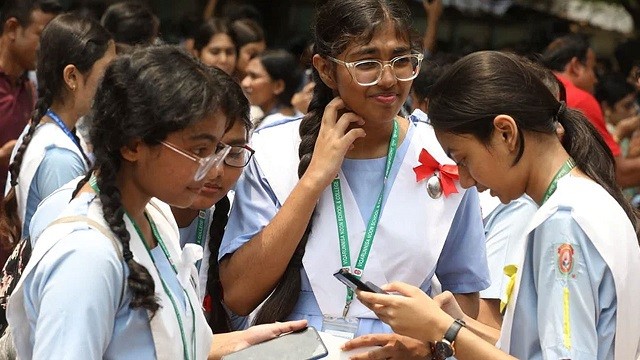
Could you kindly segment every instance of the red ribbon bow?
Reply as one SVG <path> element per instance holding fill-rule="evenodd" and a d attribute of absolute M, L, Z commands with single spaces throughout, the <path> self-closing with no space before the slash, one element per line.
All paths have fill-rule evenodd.
<path fill-rule="evenodd" d="M 423 148 L 419 156 L 419 161 L 422 165 L 412 168 L 416 174 L 416 182 L 419 182 L 433 175 L 438 170 L 440 174 L 440 180 L 443 192 L 445 197 L 453 193 L 459 193 L 455 185 L 455 181 L 459 179 L 458 168 L 456 165 L 441 164 L 434 159 L 429 152 L 424 149 Z"/>

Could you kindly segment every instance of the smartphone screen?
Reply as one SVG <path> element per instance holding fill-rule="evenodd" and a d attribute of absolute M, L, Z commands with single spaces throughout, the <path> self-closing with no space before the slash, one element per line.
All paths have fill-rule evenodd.
<path fill-rule="evenodd" d="M 323 358 L 328 355 L 328 351 L 315 328 L 311 327 L 304 328 L 306 329 L 285 334 L 270 340 L 249 347 L 222 357 L 223 360 L 237 360 L 241 359 L 246 360 L 310 360 Z"/>
<path fill-rule="evenodd" d="M 333 275 L 340 281 L 355 291 L 357 289 L 363 291 L 385 294 L 387 293 L 381 289 L 377 286 L 370 282 L 363 282 L 354 275 L 344 269 L 340 269 Z"/>

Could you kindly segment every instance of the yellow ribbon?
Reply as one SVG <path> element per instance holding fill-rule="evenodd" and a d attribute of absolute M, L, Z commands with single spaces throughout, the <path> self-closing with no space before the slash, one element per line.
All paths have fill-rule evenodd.
<path fill-rule="evenodd" d="M 504 310 L 511 299 L 512 294 L 515 284 L 516 280 L 517 266 L 515 265 L 508 265 L 503 268 L 504 273 L 509 279 L 505 292 L 506 296 L 506 300 L 501 299 L 500 308 L 500 312 L 504 314 Z"/>

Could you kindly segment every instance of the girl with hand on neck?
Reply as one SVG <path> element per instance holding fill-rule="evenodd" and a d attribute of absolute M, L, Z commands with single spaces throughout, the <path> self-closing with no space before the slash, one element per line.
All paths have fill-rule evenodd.
<path fill-rule="evenodd" d="M 501 309 L 505 315 L 499 332 L 468 317 L 447 291 L 433 299 L 411 285 L 396 283 L 383 287 L 386 291 L 399 293 L 404 296 L 358 293 L 361 301 L 397 332 L 432 344 L 433 358 L 442 360 L 454 355 L 458 359 L 636 359 L 640 348 L 640 323 L 634 304 L 640 293 L 640 282 L 630 280 L 630 275 L 640 272 L 640 249 L 637 236 L 638 222 L 636 215 L 615 182 L 614 158 L 602 138 L 582 114 L 570 109 L 553 95 L 527 63 L 514 55 L 488 51 L 471 54 L 458 61 L 431 89 L 429 115 L 439 141 L 459 166 L 461 186 L 487 188 L 505 204 L 525 194 L 535 201 L 539 208 L 525 229 L 523 242 L 511 249 L 511 263 L 504 268 L 511 281 L 502 297 Z M 561 137 L 556 133 L 559 126 L 565 131 Z"/>
<path fill-rule="evenodd" d="M 91 166 L 91 157 L 83 147 L 75 131 L 77 121 L 89 112 L 98 84 L 107 66 L 115 57 L 115 44 L 108 32 L 95 21 L 70 14 L 64 14 L 55 18 L 47 25 L 42 34 L 37 64 L 38 90 L 39 97 L 31 121 L 19 139 L 12 156 L 7 194 L 2 204 L 3 212 L 0 230 L 13 244 L 23 236 L 29 236 L 29 225 L 31 217 L 42 200 L 59 187 L 76 177 L 85 174 Z"/>
<path fill-rule="evenodd" d="M 227 353 L 305 326 L 306 322 L 270 324 L 243 331 L 213 336 L 200 307 L 198 294 L 197 251 L 180 251 L 178 228 L 168 205 L 189 208 L 198 196 L 211 169 L 221 166 L 231 150 L 230 146 L 220 141 L 227 126 L 227 116 L 221 103 L 225 90 L 218 78 L 222 72 L 206 67 L 185 52 L 173 46 L 159 46 L 139 49 L 114 60 L 107 69 L 93 104 L 90 140 L 94 147 L 95 163 L 93 170 L 79 184 L 73 198 L 57 220 L 42 232 L 34 248 L 32 256 L 10 300 L 7 312 L 19 358 L 128 359 L 217 359 Z"/>
<path fill-rule="evenodd" d="M 380 345 L 379 349 L 361 356 L 396 358 L 421 358 L 427 353 L 426 343 L 396 335 L 369 310 L 352 297 L 352 293 L 332 275 L 340 268 L 348 269 L 365 281 L 382 284 L 391 279 L 402 279 L 430 293 L 432 278 L 436 273 L 444 288 L 453 292 L 469 313 L 477 313 L 478 291 L 488 287 L 488 274 L 484 249 L 484 237 L 476 190 L 462 191 L 453 173 L 433 178 L 437 183 L 450 185 L 445 193 L 428 191 L 427 179 L 417 178 L 414 168 L 421 165 L 420 159 L 433 158 L 436 168 L 453 164 L 439 145 L 424 116 L 413 116 L 408 119 L 397 116 L 421 64 L 422 56 L 411 40 L 409 12 L 400 1 L 336 0 L 325 3 L 319 10 L 314 27 L 313 79 L 316 85 L 308 114 L 302 119 L 293 119 L 259 129 L 253 134 L 251 145 L 257 152 L 237 184 L 235 200 L 220 251 L 220 272 L 225 304 L 236 314 L 247 315 L 265 301 L 255 318 L 256 323 L 305 318 L 316 328 L 347 338 L 361 337 L 356 346 Z"/>

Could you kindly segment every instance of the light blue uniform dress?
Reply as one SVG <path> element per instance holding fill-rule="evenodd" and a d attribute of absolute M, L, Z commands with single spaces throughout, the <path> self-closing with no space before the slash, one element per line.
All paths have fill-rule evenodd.
<path fill-rule="evenodd" d="M 612 274 L 602 257 L 584 232 L 572 217 L 570 209 L 560 209 L 533 231 L 533 241 L 529 241 L 523 269 L 520 291 L 514 313 L 510 352 L 514 356 L 520 359 L 613 359 L 616 324 L 616 291 Z M 568 277 L 559 266 L 559 247 L 564 244 L 570 244 L 573 249 L 573 267 Z M 566 286 L 571 295 L 569 306 L 571 341 L 570 346 L 565 345 L 563 332 L 564 306 L 563 292 Z"/>
<path fill-rule="evenodd" d="M 24 280 L 24 306 L 30 323 L 19 326 L 29 326 L 34 337 L 29 340 L 33 348 L 33 359 L 155 359 L 156 355 L 148 317 L 146 310 L 130 308 L 131 295 L 128 289 L 123 293 L 123 280 L 130 274 L 127 265 L 120 260 L 111 243 L 97 230 L 84 226 L 57 243 L 44 257 L 34 270 Z M 178 302 L 182 318 L 186 317 L 186 298 L 175 273 L 159 245 L 150 251 L 160 274 L 167 284 L 173 296 Z M 40 233 L 54 218 L 55 210 L 67 202 L 73 189 L 62 189 L 44 202 L 47 210 L 34 224 Z M 64 207 L 61 216 L 85 215 L 96 194 L 83 193 Z M 176 346 L 180 346 L 180 340 L 176 338 Z"/>
<path fill-rule="evenodd" d="M 477 191 L 470 188 L 465 194 L 457 210 L 443 248 L 435 271 L 444 289 L 456 293 L 472 293 L 485 289 L 489 284 L 489 276 L 486 264 L 484 237 Z M 236 195 L 219 255 L 220 259 L 234 252 L 258 233 L 270 222 L 282 205 L 276 197 L 254 157 L 236 184 Z M 386 157 L 375 159 L 345 159 L 342 166 L 343 173 L 352 190 L 364 223 L 368 222 L 382 187 Z M 300 297 L 289 319 L 308 319 L 309 325 L 321 330 L 323 317 L 307 276 L 302 268 L 301 275 L 302 287 Z M 392 211 L 384 208 L 385 203 L 399 170 L 400 164 L 406 153 L 415 128 L 410 126 L 405 138 L 399 146 L 386 188 L 383 203 L 383 211 Z M 376 319 L 362 318 L 355 336 L 373 333 L 388 333 L 392 332 L 389 326 Z M 432 273 L 420 287 L 426 292 L 430 293 Z"/>
<path fill-rule="evenodd" d="M 483 220 L 485 229 L 487 260 L 491 277 L 491 286 L 480 292 L 480 297 L 484 299 L 500 299 L 504 292 L 509 279 L 504 273 L 504 267 L 509 263 L 509 257 L 524 239 L 524 233 L 527 226 L 538 208 L 531 198 L 525 195 L 507 204 L 498 204 L 489 214 L 485 215 Z M 483 193 L 481 196 L 481 203 L 483 200 L 483 196 L 490 196 Z"/>

